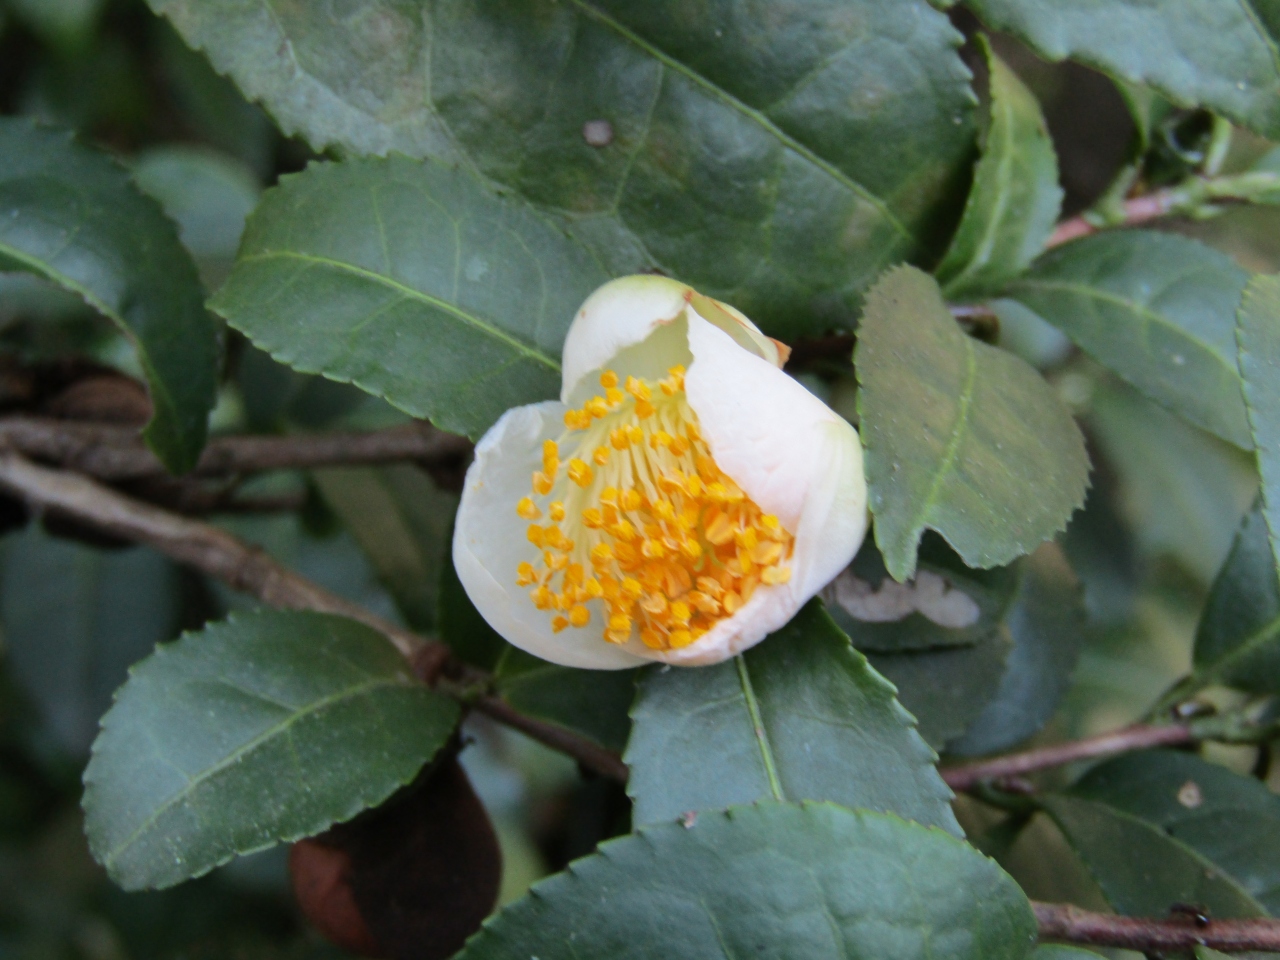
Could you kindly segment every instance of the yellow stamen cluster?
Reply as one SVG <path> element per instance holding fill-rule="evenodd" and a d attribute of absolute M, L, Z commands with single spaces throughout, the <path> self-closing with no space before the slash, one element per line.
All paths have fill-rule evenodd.
<path fill-rule="evenodd" d="M 515 512 L 530 523 L 526 537 L 541 552 L 538 561 L 519 564 L 516 583 L 529 588 L 534 606 L 551 614 L 553 630 L 587 626 L 593 617 L 586 604 L 601 600 L 605 641 L 626 644 L 636 630 L 646 646 L 664 651 L 688 646 L 747 602 L 758 585 L 787 583 L 794 540 L 774 515 L 766 514 L 717 466 L 700 434 L 684 391 L 684 368 L 677 366 L 658 382 L 628 377 L 621 388 L 617 374 L 607 370 L 599 379 L 604 392 L 565 414 L 566 431 L 558 441 L 544 442 L 541 469 L 532 475 L 532 496 L 520 499 Z M 573 453 L 562 463 L 561 451 Z"/>

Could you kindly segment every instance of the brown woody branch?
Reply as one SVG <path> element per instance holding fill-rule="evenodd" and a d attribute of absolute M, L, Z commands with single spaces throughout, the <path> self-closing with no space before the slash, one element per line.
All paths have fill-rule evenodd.
<path fill-rule="evenodd" d="M 983 761 L 941 769 L 943 780 L 954 790 L 961 792 L 970 790 L 985 782 L 1000 781 L 1038 771 L 1062 766 L 1076 761 L 1149 748 L 1190 743 L 1198 739 L 1192 728 L 1183 724 L 1149 725 L 1143 724 L 1092 737 L 1006 755 Z"/>
<path fill-rule="evenodd" d="M 1186 199 L 1185 191 L 1175 188 L 1166 188 L 1128 199 L 1122 203 L 1122 219 L 1117 223 L 1099 225 L 1082 215 L 1071 218 L 1059 223 L 1046 243 L 1046 248 L 1051 248 L 1104 229 L 1119 226 L 1133 226 L 1166 216 L 1175 211 Z"/>
<path fill-rule="evenodd" d="M 1280 920 L 1268 919 L 1217 920 L 1201 917 L 1180 917 L 1165 919 L 1126 917 L 1093 912 L 1070 905 L 1033 902 L 1041 940 L 1105 947 L 1125 948 L 1150 953 L 1164 951 L 1186 951 L 1200 945 L 1224 952 L 1280 951 Z"/>
<path fill-rule="evenodd" d="M 423 422 L 415 422 L 386 429 L 366 432 L 334 432 L 280 436 L 235 436 L 214 438 L 209 442 L 191 476 L 201 477 L 233 475 L 283 469 L 385 464 L 395 462 L 443 463 L 467 455 L 472 445 L 466 438 L 441 431 Z M 132 427 L 30 416 L 0 416 L 0 444 L 30 457 L 51 462 L 104 480 L 119 481 L 168 476 L 165 470 Z"/>
<path fill-rule="evenodd" d="M 520 714 L 499 698 L 475 691 L 489 684 L 489 676 L 453 661 L 448 648 L 396 625 L 290 571 L 262 551 L 213 526 L 134 499 L 80 474 L 37 465 L 12 450 L 0 450 L 0 488 L 24 501 L 34 511 L 68 517 L 114 537 L 151 546 L 176 561 L 188 565 L 274 607 L 330 613 L 348 617 L 381 632 L 438 687 L 476 709 L 579 761 L 583 766 L 609 778 L 626 780 L 626 768 L 618 757 L 594 743 L 557 726 Z"/>

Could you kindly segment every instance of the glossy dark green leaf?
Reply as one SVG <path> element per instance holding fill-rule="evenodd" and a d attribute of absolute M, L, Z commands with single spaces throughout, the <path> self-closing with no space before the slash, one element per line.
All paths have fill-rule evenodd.
<path fill-rule="evenodd" d="M 378 468 L 331 468 L 314 472 L 315 479 L 326 501 L 360 545 L 410 625 L 418 631 L 428 631 L 436 627 L 436 609 L 442 568 L 445 564 L 450 532 L 458 498 L 454 494 L 439 490 L 425 472 L 409 464 Z"/>
<path fill-rule="evenodd" d="M 1266 911 L 1241 884 L 1185 843 L 1169 835 L 1157 825 L 1099 801 L 1061 794 L 1042 797 L 1041 802 L 1117 913 L 1136 916 L 1164 916 L 1175 903 L 1196 904 L 1218 918 L 1264 916 Z"/>
<path fill-rule="evenodd" d="M 980 36 L 980 42 L 989 68 L 989 118 L 982 153 L 960 225 L 943 260 L 934 271 L 947 297 L 964 299 L 998 291 L 1018 274 L 1042 251 L 1059 215 L 1063 193 L 1059 185 L 1057 159 L 1040 107 L 1034 95 Z"/>
<path fill-rule="evenodd" d="M 951 794 L 934 769 L 935 758 L 916 732 L 912 719 L 895 700 L 893 689 L 848 642 L 817 601 L 812 601 L 789 624 L 743 655 L 717 665 L 695 669 L 653 668 L 642 678 L 625 759 L 632 771 L 627 788 L 634 801 L 633 819 L 637 824 L 673 819 L 689 811 L 723 808 L 760 799 L 822 800 L 892 812 L 906 818 L 960 833 L 948 803 Z"/>
<path fill-rule="evenodd" d="M 515 198 L 497 196 L 468 172 L 441 164 L 396 158 L 315 165 L 268 192 L 250 220 L 236 267 L 211 305 L 259 346 L 292 368 L 355 384 L 415 416 L 429 417 L 442 428 L 477 437 L 509 407 L 554 397 L 559 393 L 559 355 L 565 331 L 584 298 L 607 277 L 586 251 Z"/>
<path fill-rule="evenodd" d="M 203 307 L 203 292 L 194 266 L 156 202 L 138 192 L 125 170 L 106 157 L 75 142 L 69 133 L 44 128 L 24 118 L 0 118 L 0 269 L 27 271 L 45 277 L 82 296 L 91 306 L 114 321 L 133 342 L 148 381 L 154 413 L 143 434 L 151 448 L 171 470 L 182 471 L 194 465 L 206 438 L 208 412 L 213 406 L 220 347 L 216 326 Z"/>
<path fill-rule="evenodd" d="M 1273 138 L 1280 135 L 1280 63 L 1276 51 L 1280 33 L 1280 11 L 1269 0 L 1223 3 L 1212 0 L 1183 0 L 1177 3 L 1142 0 L 1091 0 L 1063 3 L 1053 0 L 971 0 L 966 4 L 991 28 L 1014 34 L 1047 59 L 1055 61 L 1071 57 L 1123 79 L 1147 83 L 1181 105 L 1203 105 Z"/>
<path fill-rule="evenodd" d="M 1194 240 L 1167 233 L 1137 230 L 1104 231 L 1054 249 L 1038 260 L 1027 275 L 1009 285 L 1006 293 L 1067 334 L 1082 349 L 1162 405 L 1195 424 L 1244 449 L 1252 447 L 1237 367 L 1235 316 L 1248 275 L 1227 256 Z"/>
<path fill-rule="evenodd" d="M 179 627 L 179 585 L 176 568 L 162 556 L 147 549 L 104 551 L 45 534 L 37 524 L 6 538 L 0 556 L 0 622 L 3 626 L 4 656 L 15 680 L 32 699 L 55 742 L 77 760 L 82 760 L 98 731 L 98 720 L 111 704 L 112 693 L 125 680 L 128 668 L 151 652 L 157 643 L 171 639 Z"/>
<path fill-rule="evenodd" d="M 1243 391 L 1262 483 L 1261 496 L 1276 564 L 1280 569 L 1280 276 L 1259 275 L 1253 278 L 1245 290 L 1238 313 L 1236 333 L 1239 349 L 1239 367 L 1243 383 Z"/>
<path fill-rule="evenodd" d="M 982 755 L 1009 749 L 1034 734 L 1047 724 L 1067 690 L 1085 639 L 1086 623 L 1083 590 L 1061 551 L 1056 545 L 1046 545 L 1018 562 L 1019 588 L 1004 625 L 1014 643 L 995 694 L 961 736 L 947 745 L 947 753 L 959 755 Z"/>
<path fill-rule="evenodd" d="M 1007 563 L 1060 531 L 1084 497 L 1089 465 L 1083 439 L 1069 413 L 1040 375 L 1017 356 L 968 338 L 951 317 L 935 281 L 915 268 L 901 266 L 886 274 L 869 293 L 854 354 L 859 383 L 858 407 L 876 541 L 894 578 L 903 582 L 915 572 L 917 543 L 926 528 L 938 531 L 969 566 L 987 568 Z"/>
<path fill-rule="evenodd" d="M 1280 799 L 1258 780 L 1240 775 L 1187 752 L 1160 750 L 1121 756 L 1094 767 L 1071 789 L 1074 795 L 1104 803 L 1155 825 L 1223 870 L 1273 915 L 1280 910 Z"/>
<path fill-rule="evenodd" d="M 636 671 L 598 671 L 569 668 L 547 662 L 508 645 L 498 663 L 495 673 L 496 693 L 522 713 L 555 723 L 584 735 L 612 750 L 621 751 L 626 744 L 631 725 L 628 713 L 635 696 Z"/>
<path fill-rule="evenodd" d="M 354 155 L 396 152 L 466 164 L 562 218 L 618 274 L 655 267 L 733 303 L 784 339 L 848 321 L 862 290 L 885 265 L 937 249 L 933 235 L 948 225 L 947 209 L 964 177 L 973 142 L 973 96 L 956 48 L 960 36 L 923 0 L 796 0 L 762 10 L 728 0 L 690 6 L 673 0 L 553 0 L 481 5 L 460 0 L 375 0 L 351 10 L 312 3 L 269 7 L 237 0 L 149 0 L 190 42 L 272 111 L 286 132 L 303 134 L 318 150 L 332 144 Z"/>
<path fill-rule="evenodd" d="M 416 682 L 402 657 L 383 636 L 351 620 L 322 614 L 274 611 L 238 615 L 161 648 L 135 668 L 106 716 L 85 775 L 86 829 L 93 855 L 125 889 L 167 886 L 204 873 L 233 857 L 316 833 L 379 802 L 414 777 L 451 735 L 459 714 L 457 704 Z"/>
<path fill-rule="evenodd" d="M 983 571 L 967 568 L 936 534 L 927 534 L 922 541 L 916 580 L 900 585 L 889 576 L 881 555 L 872 538 L 865 540 L 852 564 L 821 592 L 830 616 L 862 653 L 893 653 L 975 645 L 988 636 L 1003 621 L 1017 587 L 1017 574 L 1009 567 Z"/>
<path fill-rule="evenodd" d="M 868 653 L 871 665 L 897 688 L 899 701 L 917 720 L 921 736 L 937 751 L 942 751 L 948 742 L 962 734 L 996 695 L 1013 649 L 1012 640 L 1007 630 L 997 624 L 973 646 L 910 651 L 895 654 Z"/>
<path fill-rule="evenodd" d="M 768 804 L 702 813 L 685 824 L 663 824 L 603 845 L 597 853 L 571 864 L 567 871 L 535 886 L 531 894 L 488 921 L 459 956 L 459 960 L 578 960 L 609 957 L 613 960 L 721 960 L 763 956 L 818 960 L 1023 960 L 1035 945 L 1036 925 L 1028 900 L 1010 877 L 971 847 L 943 833 L 882 814 L 844 809 L 831 804 Z"/>

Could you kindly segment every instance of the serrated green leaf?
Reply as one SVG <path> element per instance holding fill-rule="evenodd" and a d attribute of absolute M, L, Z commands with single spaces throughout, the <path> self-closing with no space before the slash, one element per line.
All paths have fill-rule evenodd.
<path fill-rule="evenodd" d="M 1272 914 L 1280 910 L 1280 799 L 1258 780 L 1240 775 L 1185 751 L 1157 750 L 1117 757 L 1092 768 L 1071 790 L 1074 795 L 1103 803 L 1155 825 L 1198 853 L 1230 877 Z"/>
<path fill-rule="evenodd" d="M 1248 275 L 1227 256 L 1197 241 L 1171 234 L 1139 230 L 1104 231 L 1061 246 L 1041 257 L 1026 275 L 1008 286 L 1006 293 L 1067 334 L 1081 348 L 1157 402 L 1195 424 L 1246 450 L 1252 447 L 1237 367 L 1235 316 Z"/>
<path fill-rule="evenodd" d="M 440 164 L 395 158 L 314 165 L 268 192 L 250 220 L 237 264 L 211 305 L 260 347 L 294 369 L 353 383 L 417 417 L 428 417 L 440 427 L 476 438 L 510 407 L 558 396 L 560 349 L 569 324 L 585 297 L 607 277 L 588 253 L 516 198 L 496 196 L 469 173 Z"/>
<path fill-rule="evenodd" d="M 1015 35 L 1048 60 L 1055 61 L 1070 57 L 1126 80 L 1145 82 L 1183 106 L 1203 105 L 1269 137 L 1280 137 L 1280 56 L 1276 53 L 1280 32 L 1280 10 L 1267 0 L 1222 3 L 1215 0 L 1188 0 L 1153 2 L 1146 0 L 1091 0 L 1063 3 L 1053 0 L 969 0 L 967 5 L 989 26 Z"/>
<path fill-rule="evenodd" d="M 1098 884 L 1110 905 L 1121 914 L 1136 916 L 1165 916 L 1176 903 L 1194 904 L 1221 918 L 1265 916 L 1267 911 L 1235 880 L 1186 844 L 1167 834 L 1158 826 L 1103 802 L 1065 794 L 1040 797 L 1040 802 Z"/>
<path fill-rule="evenodd" d="M 949 248 L 935 272 L 947 297 L 962 299 L 999 291 L 1005 283 L 1018 275 L 1042 251 L 1059 215 L 1063 194 L 1058 182 L 1057 158 L 1040 107 L 1034 95 L 993 51 L 985 37 L 979 34 L 979 41 L 988 65 L 990 81 L 989 121 L 982 155 L 977 165 L 963 217 Z"/>
<path fill-rule="evenodd" d="M 555 723 L 579 733 L 612 750 L 619 751 L 626 745 L 631 726 L 628 711 L 635 696 L 636 670 L 602 671 L 569 668 L 550 663 L 507 645 L 495 669 L 495 687 L 497 694 L 522 713 Z"/>
<path fill-rule="evenodd" d="M 1009 633 L 997 625 L 972 646 L 901 652 L 897 654 L 868 653 L 870 664 L 897 688 L 899 700 L 918 722 L 920 734 L 933 749 L 941 752 L 948 742 L 962 734 L 996 695 L 1013 648 Z"/>
<path fill-rule="evenodd" d="M 1261 484 L 1261 497 L 1276 566 L 1280 570 L 1280 276 L 1259 275 L 1253 278 L 1246 287 L 1237 316 L 1236 336 L 1239 349 L 1239 368 L 1243 383 L 1243 393 L 1256 452 Z"/>
<path fill-rule="evenodd" d="M 926 528 L 939 532 L 971 567 L 988 568 L 1006 563 L 1062 530 L 1073 511 L 1083 503 L 1089 464 L 1080 430 L 1044 379 L 1021 359 L 966 336 L 951 317 L 934 279 L 914 268 L 902 266 L 887 273 L 868 294 L 854 358 L 859 382 L 858 407 L 876 541 L 894 578 L 903 582 L 915 572 L 917 543 Z"/>
<path fill-rule="evenodd" d="M 479 5 L 451 0 L 373 0 L 354 12 L 311 3 L 270 8 L 235 0 L 149 0 L 253 99 L 265 102 L 287 132 L 299 132 L 318 149 L 333 145 L 352 155 L 398 152 L 464 163 L 562 218 L 618 275 L 656 267 L 732 303 L 785 339 L 848 321 L 861 293 L 881 268 L 907 257 L 937 252 L 934 234 L 947 226 L 948 207 L 972 151 L 974 98 L 956 49 L 960 36 L 925 0 L 801 0 L 770 9 L 768 16 L 728 0 L 693 6 L 669 0 L 553 0 Z"/>
<path fill-rule="evenodd" d="M 1202 612 L 1195 639 L 1192 675 L 1176 688 L 1180 697 L 1212 684 L 1224 684 L 1255 693 L 1270 694 L 1280 690 L 1280 587 L 1261 504 L 1257 504 L 1243 520 L 1227 559 L 1214 582 Z"/>
<path fill-rule="evenodd" d="M 426 473 L 408 464 L 377 468 L 332 468 L 315 471 L 313 476 L 325 499 L 364 551 L 410 626 L 421 632 L 435 628 L 438 587 L 446 556 L 452 522 L 459 501 L 456 495 L 438 489 Z"/>
<path fill-rule="evenodd" d="M 1053 715 L 1066 692 L 1083 645 L 1086 627 L 1083 591 L 1060 548 L 1049 543 L 1018 562 L 1019 588 L 1004 624 L 1014 643 L 995 693 L 960 738 L 947 744 L 947 753 L 963 756 L 989 754 L 1011 748 L 1041 730 Z"/>
<path fill-rule="evenodd" d="M 886 811 L 960 834 L 949 805 L 950 793 L 934 769 L 934 756 L 915 731 L 912 719 L 895 700 L 893 687 L 871 669 L 816 601 L 811 601 L 789 624 L 744 654 L 718 665 L 693 669 L 651 669 L 642 679 L 632 716 L 633 728 L 624 759 L 632 769 L 627 789 L 634 801 L 633 822 L 650 824 L 696 810 L 719 809 L 760 799 L 822 800 Z"/>
<path fill-rule="evenodd" d="M 460 713 L 456 703 L 416 682 L 400 654 L 379 633 L 345 618 L 311 613 L 268 611 L 235 616 L 161 648 L 135 668 L 104 719 L 85 777 L 86 830 L 94 856 L 125 889 L 168 886 L 202 874 L 235 856 L 314 834 L 381 801 L 410 780 L 449 738 Z"/>
<path fill-rule="evenodd" d="M 535 885 L 531 894 L 488 921 L 457 960 L 578 960 L 592 956 L 617 960 L 730 960 L 735 957 L 771 956 L 820 960 L 1023 960 L 1035 945 L 1036 923 L 1026 896 L 998 866 L 956 838 L 890 816 L 823 804 L 767 804 L 699 814 L 689 825 L 669 824 L 642 829 L 638 835 L 611 841 L 561 874 Z"/>
<path fill-rule="evenodd" d="M 82 296 L 91 306 L 115 322 L 133 342 L 150 388 L 153 415 L 143 434 L 150 447 L 168 468 L 179 473 L 194 465 L 205 442 L 208 415 L 214 403 L 220 344 L 216 327 L 203 307 L 203 294 L 194 265 L 158 205 L 137 190 L 125 170 L 105 156 L 75 142 L 69 133 L 42 127 L 25 118 L 0 118 L 0 230 L 0 269 L 24 271 L 45 277 Z"/>
<path fill-rule="evenodd" d="M 4 658 L 14 678 L 33 701 L 55 742 L 81 763 L 97 733 L 99 717 L 110 707 L 112 693 L 125 680 L 129 666 L 149 653 L 157 643 L 170 639 L 179 627 L 179 582 L 176 568 L 163 556 L 144 548 L 108 552 L 50 536 L 34 524 L 5 538 L 0 555 L 0 622 L 3 626 Z"/>

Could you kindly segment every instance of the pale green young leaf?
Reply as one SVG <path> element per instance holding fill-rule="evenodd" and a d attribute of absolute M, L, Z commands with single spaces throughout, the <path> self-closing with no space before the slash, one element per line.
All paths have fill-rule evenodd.
<path fill-rule="evenodd" d="M 1065 527 L 1072 512 L 1083 503 L 1089 465 L 1082 436 L 1070 414 L 1040 374 L 1016 356 L 967 337 L 951 316 L 934 279 L 912 267 L 899 267 L 886 274 L 868 294 L 854 358 L 859 382 L 858 407 L 876 541 L 894 578 L 902 582 L 915 573 L 917 542 L 927 528 L 939 532 L 971 567 L 994 567 L 1027 553 Z"/>
<path fill-rule="evenodd" d="M 1038 101 L 1016 74 L 994 53 L 984 35 L 978 38 L 989 69 L 989 119 L 981 158 L 978 162 L 963 216 L 947 252 L 935 272 L 947 297 L 963 299 L 996 292 L 1019 273 L 1042 251 L 1059 215 L 1063 193 L 1059 185 L 1057 158 Z"/>
<path fill-rule="evenodd" d="M 312 613 L 265 611 L 238 615 L 160 648 L 134 668 L 104 719 L 85 776 L 84 806 L 90 849 L 117 883 L 129 890 L 168 886 L 205 873 L 235 856 L 314 834 L 379 803 L 412 778 L 449 738 L 460 714 L 457 704 L 416 681 L 402 657 L 381 634 L 345 618 Z"/>
<path fill-rule="evenodd" d="M 457 960 L 579 960 L 608 957 L 612 960 L 716 960 L 760 956 L 831 960 L 1024 960 L 1035 946 L 1036 922 L 1025 894 L 995 863 L 947 833 L 882 814 L 824 804 L 769 803 L 691 816 L 685 821 L 642 828 L 637 834 L 609 842 L 562 873 L 535 885 L 530 894 L 494 917 L 470 941 Z"/>
<path fill-rule="evenodd" d="M 743 655 L 718 665 L 694 669 L 652 669 L 643 677 L 632 716 L 634 725 L 624 758 L 632 769 L 627 789 L 635 802 L 633 817 L 637 824 L 672 819 L 688 811 L 717 809 L 758 800 L 822 800 L 892 812 L 909 819 L 961 833 L 948 804 L 950 793 L 934 768 L 935 757 L 915 731 L 913 720 L 895 699 L 893 687 L 869 667 L 816 601 L 809 603 L 792 622 Z"/>
<path fill-rule="evenodd" d="M 1040 258 L 1026 275 L 1010 284 L 1005 293 L 1065 333 L 1087 353 L 1159 403 L 1190 422 L 1246 450 L 1253 446 L 1240 387 L 1234 319 L 1248 275 L 1224 254 L 1192 239 L 1142 229 L 1100 232 L 1056 248 Z"/>
<path fill-rule="evenodd" d="M 448 0 L 368 0 L 355 10 L 311 3 L 268 6 L 236 0 L 149 0 L 252 99 L 263 102 L 288 133 L 300 133 L 318 150 L 334 145 L 347 155 L 401 153 L 467 165 L 561 218 L 618 275 L 655 267 L 734 304 L 784 340 L 849 321 L 864 288 L 886 266 L 905 258 L 936 255 L 940 235 L 950 226 L 952 197 L 972 156 L 974 98 L 956 48 L 961 36 L 923 0 L 799 0 L 761 11 L 733 3 L 690 5 L 671 0 L 532 0 L 517 4 L 471 4 Z"/>

